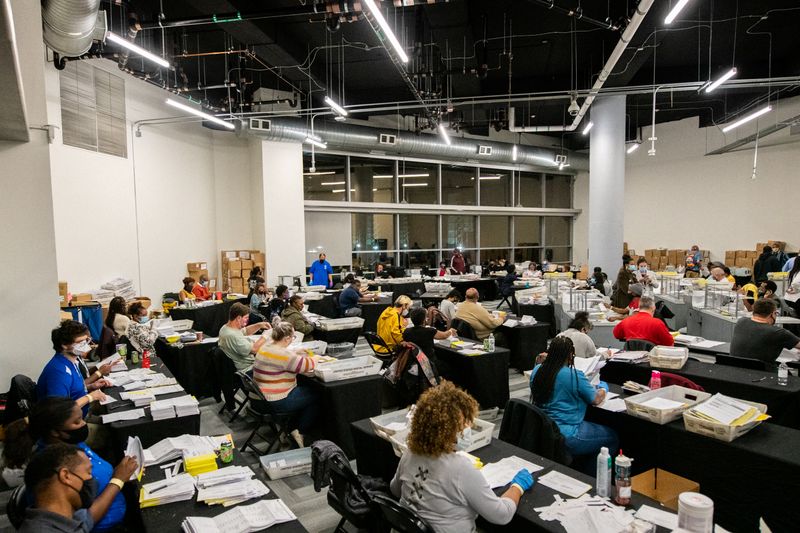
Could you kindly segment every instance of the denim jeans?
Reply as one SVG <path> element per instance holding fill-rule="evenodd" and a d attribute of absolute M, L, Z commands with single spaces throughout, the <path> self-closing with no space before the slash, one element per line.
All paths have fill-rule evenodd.
<path fill-rule="evenodd" d="M 287 414 L 292 416 L 290 422 L 290 429 L 298 429 L 302 434 L 307 434 L 314 425 L 318 412 L 317 404 L 319 399 L 316 391 L 309 387 L 297 386 L 289 394 L 285 399 L 266 402 L 268 405 L 259 405 L 264 402 L 254 401 L 254 408 L 259 409 L 264 408 L 266 411 L 281 415 Z"/>
<path fill-rule="evenodd" d="M 612 455 L 617 451 L 619 442 L 617 433 L 611 428 L 591 422 L 583 421 L 579 426 L 577 433 L 573 436 L 569 437 L 565 437 L 565 445 L 573 456 L 592 455 L 599 453 L 601 447 L 607 447 Z"/>

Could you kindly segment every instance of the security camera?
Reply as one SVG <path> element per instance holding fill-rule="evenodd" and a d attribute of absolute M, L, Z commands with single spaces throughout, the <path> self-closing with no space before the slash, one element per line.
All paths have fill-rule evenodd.
<path fill-rule="evenodd" d="M 571 116 L 577 116 L 580 110 L 580 106 L 578 105 L 576 96 L 573 94 L 571 97 L 571 102 L 568 108 L 568 111 Z"/>

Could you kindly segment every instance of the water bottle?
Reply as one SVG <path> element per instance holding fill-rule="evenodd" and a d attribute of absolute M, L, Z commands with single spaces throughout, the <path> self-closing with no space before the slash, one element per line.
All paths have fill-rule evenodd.
<path fill-rule="evenodd" d="M 789 371 L 788 367 L 785 362 L 781 362 L 778 368 L 778 384 L 782 386 L 788 386 L 788 375 Z"/>
<path fill-rule="evenodd" d="M 488 339 L 488 351 L 490 352 L 494 352 L 495 350 L 495 338 L 492 332 L 489 336 Z"/>
<path fill-rule="evenodd" d="M 660 371 L 654 370 L 651 372 L 651 376 L 649 384 L 649 389 L 653 390 L 661 388 L 661 375 Z"/>
<path fill-rule="evenodd" d="M 632 490 L 631 485 L 631 467 L 632 459 L 624 456 L 621 449 L 619 454 L 615 459 L 615 473 L 616 479 L 615 484 L 616 488 L 615 497 L 615 502 L 619 505 L 626 505 L 630 503 Z"/>
<path fill-rule="evenodd" d="M 602 447 L 597 457 L 596 476 L 596 494 L 601 497 L 610 497 L 611 491 L 611 478 L 612 460 L 607 447 Z"/>

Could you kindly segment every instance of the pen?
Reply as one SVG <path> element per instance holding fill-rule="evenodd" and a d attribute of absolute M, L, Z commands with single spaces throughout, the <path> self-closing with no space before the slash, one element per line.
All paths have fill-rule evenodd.
<path fill-rule="evenodd" d="M 766 378 L 766 376 L 762 377 L 761 378 L 752 380 L 753 383 L 764 381 Z"/>

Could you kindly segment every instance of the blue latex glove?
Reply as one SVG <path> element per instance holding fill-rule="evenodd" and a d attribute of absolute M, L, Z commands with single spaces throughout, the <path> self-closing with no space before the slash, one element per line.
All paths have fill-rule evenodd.
<path fill-rule="evenodd" d="M 598 385 L 598 387 L 603 389 L 607 392 L 609 392 L 609 387 L 607 383 L 603 381 L 600 381 Z"/>
<path fill-rule="evenodd" d="M 517 485 L 524 492 L 530 489 L 534 485 L 534 480 L 530 473 L 526 469 L 521 469 L 514 477 L 511 482 L 512 485 Z"/>

